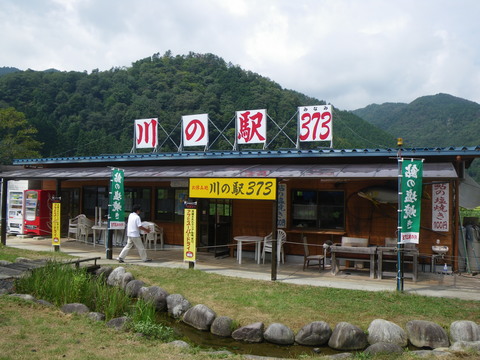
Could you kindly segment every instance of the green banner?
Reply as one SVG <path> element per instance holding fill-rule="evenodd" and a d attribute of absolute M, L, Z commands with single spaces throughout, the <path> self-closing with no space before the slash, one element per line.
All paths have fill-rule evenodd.
<path fill-rule="evenodd" d="M 125 212 L 124 189 L 124 171 L 120 169 L 112 169 L 110 189 L 109 206 L 109 229 L 125 229 Z"/>
<path fill-rule="evenodd" d="M 401 211 L 399 212 L 401 228 L 401 243 L 419 243 L 419 238 L 421 215 L 422 182 L 423 174 L 423 164 L 422 160 L 407 160 L 401 159 L 402 163 L 401 194 Z"/>

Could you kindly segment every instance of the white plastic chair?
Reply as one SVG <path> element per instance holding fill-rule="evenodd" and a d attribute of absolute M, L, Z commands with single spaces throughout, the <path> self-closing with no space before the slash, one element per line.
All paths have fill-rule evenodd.
<path fill-rule="evenodd" d="M 67 238 L 70 239 L 70 234 L 74 234 L 73 237 L 76 240 L 78 240 L 79 236 L 79 222 L 81 218 L 86 216 L 81 214 L 71 219 L 69 219 L 68 228 Z"/>
<path fill-rule="evenodd" d="M 80 217 L 78 223 L 79 234 L 78 237 L 79 240 L 83 240 L 86 243 L 88 243 L 88 237 L 92 236 L 92 244 L 93 242 L 93 231 L 92 227 L 94 224 L 94 222 L 86 217 L 85 215 L 78 215 L 82 217 Z"/>
<path fill-rule="evenodd" d="M 286 241 L 286 233 L 283 229 L 278 229 L 277 232 L 277 262 L 279 262 L 281 257 L 282 263 L 286 262 L 285 261 L 284 248 L 284 244 Z M 265 236 L 263 244 L 262 255 L 263 263 L 265 263 L 265 259 L 266 253 L 272 253 L 272 234 L 270 233 L 269 235 Z"/>
<path fill-rule="evenodd" d="M 145 248 L 147 249 L 151 249 L 153 243 L 154 250 L 157 250 L 157 243 L 159 239 L 160 241 L 160 247 L 163 251 L 164 246 L 163 229 L 163 228 L 152 222 L 142 222 L 142 226 L 149 229 L 151 231 L 148 233 L 142 233 Z"/>

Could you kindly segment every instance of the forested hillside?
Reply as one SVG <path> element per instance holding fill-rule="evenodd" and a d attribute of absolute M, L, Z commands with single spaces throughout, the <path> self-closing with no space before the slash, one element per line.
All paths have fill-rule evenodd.
<path fill-rule="evenodd" d="M 403 137 L 406 147 L 434 147 L 457 146 L 472 146 L 480 144 L 480 105 L 474 102 L 463 99 L 446 94 L 436 94 L 438 95 L 420 97 L 409 104 L 397 103 L 387 103 L 380 105 L 375 104 L 353 111 L 353 113 L 397 137 Z"/>
<path fill-rule="evenodd" d="M 283 89 L 274 81 L 235 66 L 212 54 L 193 54 L 173 57 L 169 52 L 163 55 L 156 55 L 137 61 L 130 67 L 91 72 L 25 71 L 7 72 L 0 76 L 0 108 L 12 107 L 17 111 L 25 114 L 26 119 L 38 132 L 35 139 L 43 143 L 41 151 L 42 156 L 53 156 L 94 155 L 130 152 L 133 140 L 133 120 L 158 116 L 161 125 L 175 139 L 180 140 L 180 128 L 178 124 L 182 115 L 208 113 L 211 120 L 220 129 L 228 128 L 228 137 L 233 140 L 235 111 L 266 108 L 269 116 L 281 127 L 288 123 L 285 130 L 294 141 L 296 137 L 296 118 L 292 119 L 298 106 L 325 104 L 321 100 L 312 98 L 292 90 Z M 335 148 L 378 147 L 395 147 L 395 138 L 349 112 L 334 109 L 334 144 Z M 269 149 L 295 147 L 286 136 L 279 136 L 270 144 Z M 232 149 L 227 142 L 223 139 L 212 145 L 212 149 Z M 278 128 L 269 121 L 268 142 L 277 134 Z M 176 146 L 169 141 L 164 143 L 160 151 L 176 151 Z M 306 143 L 303 147 L 328 146 L 323 143 Z M 210 140 L 218 137 L 218 131 L 212 126 Z M 165 139 L 165 134 L 161 131 L 160 145 Z"/>
<path fill-rule="evenodd" d="M 428 147 L 473 146 L 480 145 L 480 104 L 446 94 L 436 94 L 438 95 L 420 97 L 409 104 L 399 103 L 387 103 L 380 105 L 374 104 L 352 112 L 357 115 L 391 134 L 404 139 L 405 147 Z M 480 181 L 480 166 L 478 158 L 469 170 L 470 175 Z"/>

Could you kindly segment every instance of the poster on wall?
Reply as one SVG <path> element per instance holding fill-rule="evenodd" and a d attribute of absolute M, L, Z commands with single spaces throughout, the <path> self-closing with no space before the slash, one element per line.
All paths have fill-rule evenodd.
<path fill-rule="evenodd" d="M 236 140 L 238 144 L 245 144 L 266 143 L 266 124 L 267 118 L 266 113 L 266 109 L 262 109 L 258 110 L 252 110 L 236 111 Z"/>
<path fill-rule="evenodd" d="M 120 169 L 112 169 L 111 176 L 110 186 L 109 201 L 109 229 L 118 229 L 120 230 L 125 228 L 125 211 L 124 188 L 124 171 Z"/>
<path fill-rule="evenodd" d="M 208 130 L 208 114 L 199 114 L 197 115 L 190 115 L 182 116 L 182 140 L 184 146 L 207 146 L 209 141 Z"/>
<path fill-rule="evenodd" d="M 158 141 L 158 118 L 151 118 L 149 119 L 139 119 L 135 120 L 134 125 L 135 144 L 135 148 L 156 148 Z"/>
<path fill-rule="evenodd" d="M 441 183 L 439 184 L 432 184 L 432 230 L 442 232 L 449 232 L 449 188 L 448 183 Z"/>
<path fill-rule="evenodd" d="M 333 137 L 332 132 L 332 105 L 318 105 L 316 106 L 304 106 L 298 108 L 298 138 L 300 142 L 313 141 L 332 141 Z"/>
<path fill-rule="evenodd" d="M 399 212 L 401 229 L 401 244 L 412 243 L 419 244 L 419 239 L 421 212 L 422 183 L 423 181 L 423 164 L 422 160 L 407 160 L 401 159 L 402 165 L 401 206 L 401 211 Z"/>

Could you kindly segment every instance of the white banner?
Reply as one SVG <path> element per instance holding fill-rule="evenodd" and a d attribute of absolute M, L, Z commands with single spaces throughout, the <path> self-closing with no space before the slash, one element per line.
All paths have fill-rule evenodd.
<path fill-rule="evenodd" d="M 300 141 L 332 141 L 332 109 L 331 105 L 319 105 L 315 106 L 306 106 L 298 108 L 298 137 Z"/>
<path fill-rule="evenodd" d="M 199 114 L 197 115 L 190 115 L 182 116 L 182 126 L 183 146 L 204 146 L 208 145 L 209 140 L 208 131 L 208 114 Z"/>
<path fill-rule="evenodd" d="M 135 130 L 135 148 L 155 148 L 158 143 L 158 118 L 152 118 L 148 119 L 137 119 L 134 124 Z"/>
<path fill-rule="evenodd" d="M 433 194 L 432 199 L 432 230 L 442 232 L 449 232 L 449 183 L 443 183 L 441 184 L 432 184 L 432 191 Z"/>
<path fill-rule="evenodd" d="M 238 144 L 243 144 L 266 143 L 266 109 L 259 110 L 252 110 L 236 111 L 236 139 Z"/>

